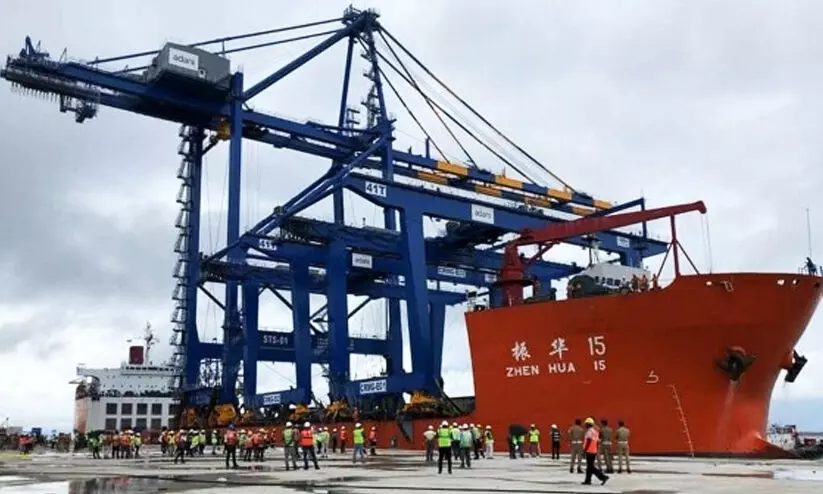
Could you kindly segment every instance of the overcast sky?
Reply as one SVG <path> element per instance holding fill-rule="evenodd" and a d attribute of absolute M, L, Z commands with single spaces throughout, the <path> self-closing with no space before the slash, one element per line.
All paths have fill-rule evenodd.
<path fill-rule="evenodd" d="M 823 168 L 821 161 L 823 55 L 819 37 L 823 5 L 811 2 L 681 2 L 643 1 L 564 2 L 455 0 L 447 2 L 377 1 L 356 4 L 380 9 L 382 23 L 454 90 L 571 185 L 604 199 L 624 202 L 645 194 L 651 207 L 701 199 L 709 206 L 708 222 L 695 216 L 681 220 L 684 243 L 701 267 L 722 271 L 796 271 L 807 254 L 806 208 L 811 208 L 812 236 L 823 250 Z M 168 357 L 172 281 L 178 126 L 104 108 L 96 119 L 78 126 L 52 102 L 0 89 L 0 172 L 0 228 L 5 234 L 0 247 L 0 376 L 0 422 L 5 414 L 14 425 L 71 428 L 75 364 L 117 365 L 126 357 L 127 338 L 139 337 L 146 320 L 152 322 L 162 341 L 153 351 L 157 360 Z M 245 0 L 243 10 L 212 0 L 161 2 L 46 1 L 5 0 L 0 11 L 0 51 L 17 54 L 26 35 L 39 39 L 55 58 L 67 47 L 69 58 L 89 59 L 157 49 L 166 41 L 188 42 L 337 17 L 349 2 L 331 1 L 298 2 Z M 244 148 L 244 203 L 241 223 L 247 227 L 309 183 L 329 165 L 322 160 L 250 144 Z M 345 49 L 342 44 L 252 101 L 255 109 L 303 120 L 335 121 Z M 815 318 L 798 347 L 811 360 L 796 384 L 776 387 L 775 418 L 823 430 L 823 419 L 815 413 L 823 400 L 823 316 Z M 218 249 L 225 235 L 224 206 L 225 149 L 218 149 L 206 159 L 204 250 Z M 455 396 L 472 393 L 468 347 L 460 310 L 448 313 L 445 365 L 446 391 Z M 231 57 L 250 85 L 304 51 L 316 40 Z M 452 160 L 465 157 L 397 77 L 393 78 Z M 391 110 L 398 118 L 398 148 L 422 151 L 421 134 L 393 97 Z M 261 326 L 287 328 L 291 317 L 272 297 L 263 303 Z M 288 365 L 261 369 L 261 391 L 282 388 L 292 378 Z M 382 312 L 376 306 L 352 323 L 352 333 L 381 333 Z M 214 308 L 202 303 L 201 338 L 217 337 L 220 320 Z M 350 200 L 346 205 L 352 224 L 377 218 L 377 209 Z M 502 164 L 470 147 L 480 166 L 500 172 Z M 353 371 L 363 378 L 376 364 L 361 360 Z M 351 103 L 359 101 L 368 86 L 358 79 Z M 328 208 L 319 208 L 315 215 L 328 217 Z"/>

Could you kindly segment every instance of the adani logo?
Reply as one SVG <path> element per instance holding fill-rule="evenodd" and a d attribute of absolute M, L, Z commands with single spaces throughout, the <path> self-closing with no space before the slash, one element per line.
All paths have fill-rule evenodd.
<path fill-rule="evenodd" d="M 197 72 L 199 69 L 199 56 L 174 48 L 169 48 L 169 52 L 168 63 L 174 66 L 190 70 Z"/>

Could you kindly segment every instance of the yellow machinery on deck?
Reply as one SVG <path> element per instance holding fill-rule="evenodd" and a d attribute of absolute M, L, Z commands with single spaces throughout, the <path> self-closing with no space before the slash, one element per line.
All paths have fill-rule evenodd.
<path fill-rule="evenodd" d="M 325 422 L 329 423 L 336 422 L 343 422 L 353 420 L 353 413 L 345 400 L 337 400 L 333 402 L 325 409 L 323 417 Z"/>
<path fill-rule="evenodd" d="M 221 404 L 215 406 L 211 415 L 210 426 L 215 427 L 224 427 L 235 421 L 237 418 L 237 413 L 234 406 L 231 404 Z"/>
<path fill-rule="evenodd" d="M 298 422 L 302 421 L 309 416 L 310 410 L 307 406 L 302 404 L 295 405 L 293 412 L 289 415 L 289 420 L 293 422 Z"/>

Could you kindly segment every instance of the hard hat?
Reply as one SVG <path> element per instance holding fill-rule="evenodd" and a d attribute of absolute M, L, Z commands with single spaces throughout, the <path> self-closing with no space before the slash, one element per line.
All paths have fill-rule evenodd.
<path fill-rule="evenodd" d="M 448 426 L 448 422 L 445 420 L 443 420 L 441 424 L 441 426 Z"/>
<path fill-rule="evenodd" d="M 434 429 L 432 425 L 429 425 L 428 428 L 428 430 L 432 430 Z"/>
<path fill-rule="evenodd" d="M 304 429 L 305 428 L 307 428 L 311 427 L 311 423 L 307 421 L 303 424 Z"/>
<path fill-rule="evenodd" d="M 531 428 L 535 428 L 536 427 L 535 424 L 531 424 L 530 426 Z"/>
<path fill-rule="evenodd" d="M 345 426 L 341 426 L 341 430 L 345 430 L 347 428 Z"/>
<path fill-rule="evenodd" d="M 486 430 L 490 430 L 491 428 L 490 424 L 489 426 L 488 424 L 485 428 Z"/>
<path fill-rule="evenodd" d="M 287 421 L 286 426 L 287 427 L 292 427 L 293 425 L 291 421 Z"/>
<path fill-rule="evenodd" d="M 376 428 L 377 427 L 373 426 L 372 425 L 371 430 L 376 430 Z"/>
<path fill-rule="evenodd" d="M 474 425 L 476 424 L 472 423 L 468 426 L 473 427 L 474 427 Z"/>
<path fill-rule="evenodd" d="M 593 418 L 591 417 L 587 417 L 589 418 L 586 418 L 584 423 L 588 425 L 594 425 L 595 422 Z"/>
<path fill-rule="evenodd" d="M 453 426 L 457 427 L 459 425 L 457 424 L 459 423 L 455 422 L 454 421 Z"/>
<path fill-rule="evenodd" d="M 551 427 L 551 428 L 556 429 L 557 427 L 557 425 L 556 424 L 552 424 Z"/>
<path fill-rule="evenodd" d="M 361 423 L 359 423 L 359 422 L 355 424 L 355 427 L 360 427 L 362 426 Z"/>

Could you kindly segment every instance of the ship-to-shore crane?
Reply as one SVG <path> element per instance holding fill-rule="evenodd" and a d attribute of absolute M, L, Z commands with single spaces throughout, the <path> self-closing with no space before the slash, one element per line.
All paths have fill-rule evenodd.
<path fill-rule="evenodd" d="M 179 214 L 173 315 L 179 388 L 184 406 L 238 405 L 236 393 L 240 376 L 245 410 L 308 404 L 312 398 L 311 363 L 326 364 L 331 399 L 373 410 L 375 402 L 396 409 L 403 393 L 419 392 L 436 397 L 443 396 L 441 373 L 445 308 L 465 301 L 465 293 L 428 286 L 428 281 L 453 282 L 490 290 L 495 299 L 494 281 L 504 256 L 492 247 L 506 234 L 586 215 L 597 215 L 646 205 L 642 198 L 614 206 L 573 190 L 491 124 L 438 78 L 381 24 L 375 11 L 348 8 L 340 18 L 183 45 L 168 43 L 162 49 L 80 63 L 54 58 L 26 37 L 23 50 L 8 59 L 0 75 L 20 89 L 57 95 L 61 111 L 73 114 L 78 124 L 96 117 L 101 106 L 180 123 Z M 241 154 L 244 138 L 330 160 L 331 166 L 313 183 L 244 233 L 240 230 Z M 334 124 L 291 120 L 249 109 L 248 102 L 338 42 L 347 46 L 338 117 Z M 229 146 L 226 246 L 216 252 L 201 253 L 201 178 L 204 154 L 223 141 Z M 231 71 L 229 54 L 317 37 L 323 41 L 251 86 L 240 71 Z M 349 293 L 388 300 L 387 339 L 377 340 L 350 337 L 347 319 L 361 307 L 349 308 Z M 667 243 L 647 238 L 645 227 L 641 235 L 610 231 L 597 234 L 600 250 L 618 254 L 625 265 L 640 265 L 642 258 L 664 253 Z M 465 164 L 449 160 L 406 103 L 399 90 L 403 82 L 422 98 L 466 156 Z M 199 292 L 217 301 L 205 283 L 225 284 L 223 338 L 220 343 L 200 341 L 196 323 Z M 258 327 L 258 301 L 262 290 L 290 290 L 294 330 L 286 332 L 261 331 Z M 388 91 L 400 102 L 427 140 L 424 155 L 392 148 L 396 127 L 385 102 Z M 410 68 L 421 70 L 510 151 L 504 153 L 423 91 Z M 343 194 L 345 189 L 385 209 L 383 228 L 357 228 L 344 223 Z M 296 384 L 293 389 L 261 394 L 257 390 L 257 361 L 296 363 Z M 350 88 L 356 51 L 360 49 L 371 88 L 363 103 L 367 114 L 364 125 L 353 123 Z M 358 381 L 350 380 L 349 354 L 381 355 L 387 360 L 386 376 Z M 472 139 L 492 155 L 486 162 L 497 168 L 503 165 L 524 177 L 522 181 L 482 169 L 457 138 L 457 132 Z M 577 273 L 581 267 L 539 260 L 528 269 L 548 290 L 551 281 Z M 332 197 L 335 221 L 325 222 L 298 216 L 301 211 L 327 197 Z M 309 294 L 326 295 L 325 328 L 314 327 L 309 308 Z M 426 237 L 423 228 L 424 216 L 449 220 L 446 236 Z M 219 361 L 220 379 L 215 388 L 203 379 L 205 367 Z M 409 327 L 411 369 L 403 368 L 403 323 Z M 552 177 L 561 187 L 552 189 L 529 178 L 537 173 Z M 151 62 L 129 68 L 103 68 L 143 57 Z M 566 242 L 590 247 L 591 238 L 573 237 Z M 255 264 L 255 259 L 279 263 L 283 269 Z M 407 303 L 407 320 L 401 321 L 400 300 Z M 241 41 L 252 44 L 226 48 Z"/>

